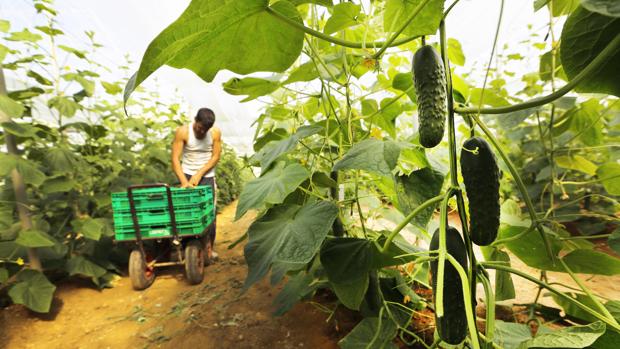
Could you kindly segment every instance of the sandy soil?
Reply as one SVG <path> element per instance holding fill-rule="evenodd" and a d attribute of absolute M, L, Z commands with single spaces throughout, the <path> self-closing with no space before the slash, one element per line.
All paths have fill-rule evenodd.
<path fill-rule="evenodd" d="M 325 307 L 334 308 L 336 300 L 326 292 L 317 296 L 312 301 L 299 303 L 283 317 L 272 317 L 272 302 L 281 287 L 272 288 L 265 279 L 242 295 L 241 290 L 246 274 L 242 243 L 229 251 L 225 247 L 245 233 L 253 218 L 249 216 L 233 223 L 235 204 L 222 210 L 218 218 L 218 239 L 217 243 L 220 260 L 206 269 L 205 279 L 201 285 L 191 286 L 184 279 L 182 268 L 168 268 L 159 273 L 155 283 L 146 291 L 134 291 L 127 276 L 120 278 L 113 289 L 95 290 L 87 281 L 71 281 L 59 285 L 51 314 L 41 315 L 30 312 L 19 305 L 0 310 L 0 348 L 265 348 L 337 348 L 337 342 L 349 332 L 359 320 L 359 316 L 340 307 L 329 322 Z M 601 276 L 590 277 L 581 275 L 594 292 L 610 299 L 620 299 L 620 276 L 609 277 Z M 505 303 L 528 303 L 534 299 L 537 287 L 526 280 L 514 277 L 517 299 Z M 416 329 L 431 340 L 433 327 L 431 313 L 424 315 Z M 548 273 L 549 281 L 571 286 L 575 284 L 566 273 Z M 513 257 L 512 266 L 533 276 L 539 274 Z M 542 297 L 541 304 L 558 307 L 550 297 Z M 480 287 L 478 295 L 483 294 Z"/>
<path fill-rule="evenodd" d="M 230 205 L 218 217 L 218 251 L 221 260 L 206 269 L 205 279 L 201 285 L 191 286 L 185 281 L 182 268 L 170 268 L 159 273 L 153 285 L 145 291 L 133 291 L 128 277 L 122 277 L 113 288 L 100 291 L 90 287 L 87 282 L 67 282 L 58 287 L 52 313 L 43 316 L 32 313 L 19 305 L 0 310 L 0 348 L 9 348 L 229 348 L 337 348 L 337 341 L 355 326 L 355 315 L 341 311 L 327 324 L 328 314 L 308 302 L 300 303 L 282 317 L 272 317 L 272 302 L 280 288 L 272 288 L 266 280 L 254 286 L 244 294 L 240 293 L 246 274 L 242 243 L 228 251 L 226 246 L 244 234 L 253 217 L 247 217 L 233 223 L 235 205 Z M 317 299 L 324 305 L 331 306 L 332 299 Z"/>

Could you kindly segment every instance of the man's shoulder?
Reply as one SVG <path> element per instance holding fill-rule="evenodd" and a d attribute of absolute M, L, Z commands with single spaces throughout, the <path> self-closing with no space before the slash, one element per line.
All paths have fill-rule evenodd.
<path fill-rule="evenodd" d="M 182 139 L 186 139 L 188 135 L 188 125 L 181 125 L 177 127 L 175 131 L 175 136 L 177 137 L 181 137 Z"/>
<path fill-rule="evenodd" d="M 215 136 L 221 136 L 221 129 L 219 127 L 213 126 L 211 129 L 212 134 Z"/>

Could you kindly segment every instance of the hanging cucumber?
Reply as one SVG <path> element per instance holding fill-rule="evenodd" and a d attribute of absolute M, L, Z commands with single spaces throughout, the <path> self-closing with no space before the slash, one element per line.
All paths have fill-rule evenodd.
<path fill-rule="evenodd" d="M 464 303 L 464 297 L 460 277 L 457 271 L 451 263 L 447 261 L 445 262 L 444 277 L 443 299 L 444 309 L 444 316 L 440 318 L 435 317 L 436 325 L 439 336 L 444 342 L 455 345 L 461 343 L 465 338 L 468 332 L 467 320 Z M 466 270 L 468 265 L 465 245 L 458 230 L 452 227 L 447 227 L 446 234 L 446 244 L 447 252 Z M 438 260 L 431 261 L 431 272 L 433 292 L 433 298 L 436 299 Z M 429 250 L 435 250 L 439 249 L 439 228 L 434 233 L 430 243 Z"/>
<path fill-rule="evenodd" d="M 460 158 L 461 170 L 469 203 L 470 225 L 470 238 L 476 245 L 483 246 L 489 245 L 496 239 L 500 223 L 499 182 L 499 171 L 496 159 L 489 145 L 482 137 L 471 137 L 463 145 Z"/>
<path fill-rule="evenodd" d="M 443 63 L 440 56 L 433 46 L 425 45 L 417 50 L 413 59 L 413 66 L 412 70 L 415 90 L 417 96 L 420 144 L 426 148 L 430 148 L 434 147 L 440 143 L 443 137 L 445 124 L 447 96 L 446 89 L 446 77 Z"/>

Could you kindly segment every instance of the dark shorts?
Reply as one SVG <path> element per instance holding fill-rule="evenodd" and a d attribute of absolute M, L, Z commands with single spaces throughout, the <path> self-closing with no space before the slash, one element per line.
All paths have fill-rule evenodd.
<path fill-rule="evenodd" d="M 214 244 L 216 233 L 216 201 L 217 203 L 216 196 L 217 198 L 216 189 L 216 182 L 215 177 L 204 177 L 200 180 L 199 185 L 210 185 L 213 191 L 213 202 L 214 212 L 215 216 L 212 224 L 208 228 L 209 230 L 207 234 L 212 244 Z M 191 179 L 192 175 L 184 174 L 187 180 Z"/>

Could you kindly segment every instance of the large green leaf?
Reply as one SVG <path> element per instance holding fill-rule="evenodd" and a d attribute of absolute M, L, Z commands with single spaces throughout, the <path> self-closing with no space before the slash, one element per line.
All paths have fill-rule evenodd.
<path fill-rule="evenodd" d="M 567 112 L 567 118 L 569 116 L 570 128 L 575 134 L 579 134 L 579 139 L 585 144 L 591 146 L 600 145 L 603 141 L 603 130 L 604 124 L 602 116 L 604 116 L 603 108 L 597 99 L 593 98 L 580 104 L 579 106 L 572 109 Z"/>
<path fill-rule="evenodd" d="M 409 146 L 403 148 L 400 153 L 397 165 L 399 175 L 404 175 L 408 176 L 412 174 L 412 172 L 420 170 L 429 167 L 430 165 L 428 158 L 426 156 L 424 149 L 420 147 Z"/>
<path fill-rule="evenodd" d="M 620 348 L 620 333 L 613 329 L 607 329 L 603 335 L 596 340 L 596 342 L 591 345 L 591 348 L 598 349 L 613 349 Z"/>
<path fill-rule="evenodd" d="M 79 160 L 73 152 L 69 149 L 61 147 L 56 147 L 47 151 L 46 162 L 52 169 L 56 173 L 71 173 L 79 169 L 78 168 Z"/>
<path fill-rule="evenodd" d="M 584 348 L 589 346 L 595 342 L 605 331 L 606 326 L 603 322 L 599 321 L 583 326 L 573 326 L 556 331 L 540 334 L 535 337 L 523 342 L 517 347 L 518 349 L 537 348 Z"/>
<path fill-rule="evenodd" d="M 576 249 L 562 257 L 564 261 L 573 272 L 578 273 L 605 275 L 615 275 L 620 274 L 620 259 L 611 256 L 607 254 L 590 249 Z M 567 272 L 560 263 L 552 264 L 547 255 L 540 235 L 537 230 L 532 230 L 527 234 L 516 240 L 508 242 L 505 245 L 509 250 L 526 264 L 531 267 L 544 270 Z M 518 227 L 503 225 L 500 228 L 498 239 L 502 239 L 515 236 L 527 229 L 526 227 Z M 554 235 L 547 233 L 553 252 L 556 256 L 563 246 L 561 241 Z"/>
<path fill-rule="evenodd" d="M 620 30 L 620 18 L 608 17 L 579 7 L 569 16 L 564 25 L 561 37 L 560 45 L 561 61 L 568 78 L 572 79 L 584 69 L 613 39 L 618 37 Z M 616 50 L 601 67 L 577 85 L 576 92 L 588 92 L 605 93 L 620 96 L 620 81 L 617 77 L 618 61 L 620 61 L 620 50 Z"/>
<path fill-rule="evenodd" d="M 26 159 L 20 158 L 16 158 L 15 166 L 18 171 L 22 176 L 25 182 L 38 187 L 44 182 L 46 178 L 45 174 L 38 169 L 38 165 L 32 161 Z"/>
<path fill-rule="evenodd" d="M 367 273 L 359 279 L 352 281 L 348 283 L 336 283 L 332 282 L 331 284 L 334 291 L 339 300 L 343 305 L 352 310 L 359 310 L 361 305 L 363 301 L 369 285 L 369 277 Z"/>
<path fill-rule="evenodd" d="M 25 247 L 35 248 L 38 247 L 50 247 L 55 245 L 54 239 L 46 233 L 40 230 L 34 229 L 28 229 L 20 231 L 18 237 L 15 241 L 18 244 Z"/>
<path fill-rule="evenodd" d="M 275 298 L 273 304 L 277 307 L 273 314 L 276 316 L 282 315 L 292 308 L 299 300 L 316 290 L 318 284 L 311 285 L 314 279 L 313 275 L 302 271 L 290 278 L 286 284 Z"/>
<path fill-rule="evenodd" d="M 71 222 L 71 225 L 74 231 L 80 233 L 85 237 L 92 240 L 98 241 L 105 232 L 107 227 L 104 218 L 91 218 L 89 217 L 84 219 L 76 219 Z"/>
<path fill-rule="evenodd" d="M 261 78 L 250 77 L 240 78 L 234 77 L 222 84 L 224 91 L 232 95 L 247 95 L 247 97 L 240 102 L 246 102 L 255 99 L 255 98 L 269 94 L 276 90 L 280 87 L 280 82 Z"/>
<path fill-rule="evenodd" d="M 333 0 L 289 0 L 290 2 L 296 6 L 303 4 L 311 3 L 324 6 L 329 7 L 333 6 Z"/>
<path fill-rule="evenodd" d="M 395 176 L 395 188 L 398 198 L 398 209 L 406 216 L 416 208 L 427 200 L 440 194 L 444 180 L 444 176 L 440 173 L 428 167 L 412 172 L 409 176 Z M 411 222 L 422 228 L 426 227 L 437 205 L 434 205 L 420 212 Z"/>
<path fill-rule="evenodd" d="M 18 118 L 22 116 L 25 110 L 24 106 L 20 103 L 3 94 L 0 94 L 0 119 L 3 123 L 12 118 Z"/>
<path fill-rule="evenodd" d="M 254 222 L 248 229 L 248 242 L 244 249 L 245 258 L 248 266 L 248 273 L 245 283 L 245 290 L 253 284 L 265 276 L 273 263 L 283 263 L 291 265 L 302 265 L 309 262 L 317 252 L 331 227 L 338 213 L 338 209 L 332 202 L 320 201 L 306 204 L 302 207 L 295 205 L 285 205 L 273 207 L 263 216 Z"/>
<path fill-rule="evenodd" d="M 357 19 L 359 14 L 361 10 L 361 6 L 359 5 L 347 2 L 346 2 L 333 6 L 333 11 L 331 17 L 327 21 L 324 28 L 324 32 L 327 34 L 330 34 L 357 24 Z"/>
<path fill-rule="evenodd" d="M 362 320 L 351 332 L 338 343 L 341 349 L 388 349 L 397 348 L 397 346 L 391 342 L 397 332 L 397 327 L 394 322 L 387 318 L 380 319 L 376 317 L 367 317 Z"/>
<path fill-rule="evenodd" d="M 287 195 L 291 193 L 305 180 L 309 177 L 309 173 L 305 168 L 298 164 L 287 164 L 283 162 L 278 162 L 271 170 L 257 178 L 247 183 L 244 187 L 240 195 L 237 207 L 235 219 L 240 219 L 249 209 L 259 209 L 268 204 L 278 204 L 283 202 Z"/>
<path fill-rule="evenodd" d="M 505 349 L 515 349 L 523 342 L 531 339 L 531 332 L 528 326 L 524 324 L 507 322 L 499 320 L 495 320 L 495 332 L 494 342 Z M 538 334 L 542 334 L 550 332 L 548 328 L 544 326 L 540 326 L 538 330 Z"/>
<path fill-rule="evenodd" d="M 355 144 L 348 151 L 341 160 L 336 163 L 333 168 L 334 171 L 349 169 L 357 169 L 371 172 L 386 176 L 390 176 L 397 162 L 400 152 L 400 146 L 395 141 L 383 141 L 371 138 Z"/>
<path fill-rule="evenodd" d="M 17 277 L 17 283 L 11 287 L 8 293 L 14 303 L 23 305 L 36 312 L 45 313 L 49 311 L 53 295 L 56 288 L 53 284 L 48 281 L 44 274 L 38 271 L 26 269 L 20 272 Z"/>
<path fill-rule="evenodd" d="M 408 97 L 415 103 L 417 99 L 413 85 L 413 77 L 411 72 L 406 73 L 399 73 L 394 76 L 392 80 L 392 88 L 402 91 L 407 93 Z M 367 100 L 363 100 L 362 103 L 363 103 Z M 369 101 L 374 101 L 373 99 Z M 379 108 L 374 108 L 377 109 Z"/>
<path fill-rule="evenodd" d="M 380 104 L 380 108 L 378 113 L 374 115 L 371 122 L 375 123 L 381 129 L 389 134 L 391 138 L 396 138 L 396 118 L 403 112 L 403 108 L 399 101 L 398 97 L 389 97 L 381 100 Z"/>
<path fill-rule="evenodd" d="M 269 6 L 269 0 L 193 0 L 181 16 L 154 39 L 147 48 L 138 71 L 126 86 L 124 97 L 126 101 L 134 89 L 161 66 L 168 65 L 173 67 L 190 69 L 207 82 L 212 81 L 219 70 L 225 69 L 243 75 L 259 71 L 283 72 L 293 63 L 301 53 L 304 35 L 302 31 L 298 30 L 268 12 L 275 11 L 301 24 L 302 21 L 294 5 L 287 1 L 281 1 Z"/>
<path fill-rule="evenodd" d="M 10 121 L 11 122 L 4 122 L 1 124 L 4 131 L 19 137 L 34 137 L 39 129 L 35 126 L 28 123 L 18 123 Z"/>
<path fill-rule="evenodd" d="M 46 194 L 67 192 L 76 187 L 77 183 L 73 179 L 63 176 L 59 176 L 61 177 L 49 178 L 43 183 L 41 187 L 41 191 Z"/>
<path fill-rule="evenodd" d="M 315 134 L 321 131 L 324 127 L 317 125 L 310 126 L 302 126 L 291 136 L 285 139 L 271 142 L 266 145 L 257 153 L 252 157 L 260 161 L 262 171 L 267 170 L 272 163 L 281 155 L 290 151 L 297 145 L 300 140 Z"/>
<path fill-rule="evenodd" d="M 516 240 L 508 242 L 505 245 L 509 250 L 528 266 L 539 269 L 549 270 L 553 270 L 553 264 L 547 255 L 544 244 L 538 230 L 532 230 L 527 234 Z M 499 230 L 498 239 L 503 239 L 512 237 L 517 235 L 528 229 L 527 227 L 518 227 L 505 225 L 501 225 Z M 561 242 L 550 234 L 546 234 L 550 241 L 552 251 L 556 256 L 562 247 Z"/>
<path fill-rule="evenodd" d="M 564 155 L 555 157 L 555 161 L 557 165 L 561 167 L 578 171 L 585 173 L 589 175 L 595 175 L 597 170 L 597 166 L 593 163 L 587 159 L 579 155 L 575 155 L 571 156 L 567 155 Z"/>
<path fill-rule="evenodd" d="M 608 244 L 610 248 L 620 255 L 620 228 L 618 228 L 609 236 L 608 240 Z"/>
<path fill-rule="evenodd" d="M 57 96 L 52 98 L 48 102 L 48 106 L 57 110 L 62 116 L 73 117 L 80 108 L 80 105 L 78 104 L 72 99 L 66 96 Z"/>
<path fill-rule="evenodd" d="M 461 66 L 464 66 L 465 62 L 465 57 L 460 43 L 457 39 L 449 38 L 448 41 L 448 45 L 447 50 L 450 63 Z"/>
<path fill-rule="evenodd" d="M 414 20 L 405 28 L 403 34 L 411 36 L 414 35 L 432 35 L 436 33 L 443 15 L 444 0 L 430 0 L 418 14 Z M 409 18 L 413 11 L 423 0 L 388 0 L 385 9 L 383 26 L 386 32 L 394 32 L 399 29 L 404 22 Z"/>
<path fill-rule="evenodd" d="M 7 269 L 5 268 L 0 268 L 0 285 L 4 283 L 8 280 L 9 277 L 9 273 Z"/>
<path fill-rule="evenodd" d="M 576 273 L 594 274 L 601 275 L 615 275 L 620 274 L 620 259 L 605 253 L 589 249 L 576 249 L 562 258 L 572 271 Z M 559 271 L 563 271 L 561 266 Z"/>
<path fill-rule="evenodd" d="M 321 262 L 325 269 L 330 282 L 338 284 L 346 284 L 354 282 L 366 277 L 371 270 L 389 266 L 398 265 L 414 259 L 413 257 L 395 257 L 412 252 L 420 252 L 416 249 L 410 250 L 410 246 L 398 245 L 394 242 L 384 254 L 379 251 L 375 242 L 370 240 L 351 237 L 345 238 L 333 238 L 326 241 L 322 247 L 320 255 Z"/>
<path fill-rule="evenodd" d="M 1 21 L 0 19 L 0 32 L 2 32 L 6 33 L 10 30 L 10 26 L 11 26 L 9 21 L 7 20 L 2 19 Z"/>
<path fill-rule="evenodd" d="M 620 2 L 616 0 L 580 0 L 583 7 L 589 11 L 598 13 L 607 16 L 616 17 L 620 17 Z"/>
<path fill-rule="evenodd" d="M 596 174 L 608 193 L 612 195 L 620 195 L 620 164 L 614 162 L 610 162 L 599 166 L 596 170 Z"/>
<path fill-rule="evenodd" d="M 597 321 L 597 318 L 576 305 L 572 302 L 567 300 L 566 299 L 555 294 L 550 295 L 556 303 L 561 307 L 568 316 L 588 322 L 593 322 Z M 597 306 L 587 295 L 580 293 L 567 293 L 570 297 L 588 307 L 596 310 Z"/>
<path fill-rule="evenodd" d="M 13 41 L 36 42 L 42 39 L 41 35 L 30 32 L 28 28 L 26 28 L 21 31 L 17 32 L 12 32 L 6 39 L 6 40 Z"/>
<path fill-rule="evenodd" d="M 96 278 L 103 276 L 107 272 L 106 269 L 98 265 L 87 259 L 83 256 L 73 256 L 67 261 L 66 268 L 67 272 L 71 275 L 82 275 L 87 277 Z"/>

